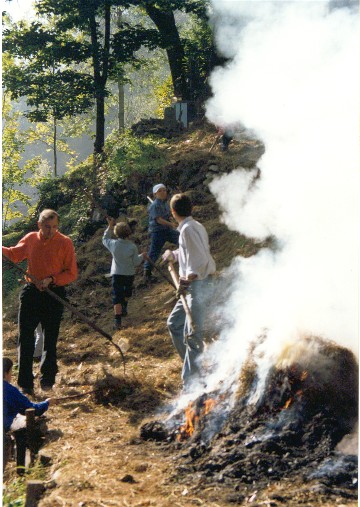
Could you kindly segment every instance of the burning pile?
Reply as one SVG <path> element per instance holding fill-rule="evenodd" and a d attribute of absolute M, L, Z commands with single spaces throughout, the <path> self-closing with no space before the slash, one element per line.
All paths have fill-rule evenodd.
<path fill-rule="evenodd" d="M 269 482 L 294 477 L 307 481 L 316 479 L 329 486 L 343 487 L 354 496 L 357 490 L 357 455 L 343 455 L 335 449 L 337 444 L 355 428 L 358 414 L 358 365 L 354 356 L 349 350 L 315 337 L 304 339 L 301 344 L 303 352 L 297 361 L 288 362 L 296 356 L 293 350 L 288 350 L 268 372 L 260 394 L 255 395 L 261 380 L 252 360 L 243 370 L 242 381 L 231 407 L 226 393 L 209 393 L 191 401 L 185 413 L 178 414 L 165 424 L 158 422 L 145 424 L 140 431 L 143 438 L 156 438 L 152 430 L 156 429 L 161 438 L 182 447 L 182 457 L 187 459 L 186 471 L 202 475 L 204 482 L 249 485 L 256 483 L 258 488 L 265 487 Z M 185 419 L 180 423 L 179 418 Z"/>

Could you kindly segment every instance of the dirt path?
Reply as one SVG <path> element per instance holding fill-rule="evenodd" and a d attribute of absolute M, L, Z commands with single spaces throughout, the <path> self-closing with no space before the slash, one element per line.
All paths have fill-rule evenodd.
<path fill-rule="evenodd" d="M 114 340 L 118 341 L 125 336 L 129 341 L 125 377 L 118 352 L 110 344 L 81 324 L 73 324 L 67 319 L 63 324 L 59 348 L 60 372 L 53 396 L 59 397 L 82 393 L 95 389 L 103 390 L 78 399 L 68 399 L 50 409 L 47 416 L 48 433 L 41 453 L 52 459 L 45 469 L 46 492 L 39 504 L 42 507 L 90 507 L 133 506 L 179 507 L 202 506 L 215 507 L 233 505 L 272 506 L 356 506 L 353 499 L 329 499 L 318 491 L 315 485 L 285 480 L 280 483 L 271 483 L 264 491 L 258 491 L 255 484 L 237 489 L 224 484 L 209 486 L 191 472 L 187 473 L 182 444 L 167 444 L 141 440 L 140 428 L 143 423 L 157 417 L 173 403 L 181 389 L 180 376 L 181 363 L 174 352 L 165 328 L 165 320 L 170 308 L 163 305 L 171 294 L 171 289 L 160 283 L 149 289 L 140 289 L 129 307 L 126 329 L 115 333 Z M 6 324 L 4 335 L 4 353 L 14 355 L 16 328 L 14 324 Z M 13 461 L 4 473 L 5 487 L 16 477 Z"/>

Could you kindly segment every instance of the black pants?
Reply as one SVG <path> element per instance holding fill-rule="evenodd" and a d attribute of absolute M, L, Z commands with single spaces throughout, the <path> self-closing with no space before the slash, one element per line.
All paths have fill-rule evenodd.
<path fill-rule="evenodd" d="M 126 307 L 127 303 L 127 299 L 132 296 L 134 277 L 133 275 L 112 275 L 112 299 L 113 305 L 121 304 L 122 308 Z"/>
<path fill-rule="evenodd" d="M 46 292 L 38 290 L 34 284 L 26 284 L 20 293 L 19 322 L 19 337 L 18 341 L 19 363 L 18 386 L 28 388 L 33 388 L 34 379 L 32 370 L 35 341 L 34 331 L 40 322 L 44 333 L 44 351 L 40 365 L 41 381 L 48 384 L 54 384 L 57 371 L 57 356 L 56 349 L 59 332 L 60 324 L 63 312 L 63 305 Z M 51 290 L 64 300 L 66 296 L 65 287 L 54 287 Z"/>

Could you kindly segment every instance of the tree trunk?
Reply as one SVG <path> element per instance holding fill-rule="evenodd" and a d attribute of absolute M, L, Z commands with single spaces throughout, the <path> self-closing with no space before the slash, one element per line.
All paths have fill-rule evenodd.
<path fill-rule="evenodd" d="M 167 54 L 174 88 L 174 95 L 178 98 L 185 100 L 190 99 L 183 68 L 184 56 L 184 50 L 176 25 L 173 11 L 164 11 L 159 9 L 153 5 L 146 5 L 146 9 L 147 13 L 154 23 L 159 31 Z"/>
<path fill-rule="evenodd" d="M 55 116 L 54 115 L 53 122 L 53 146 L 54 166 L 54 176 L 56 179 L 57 175 L 57 121 Z"/>
<path fill-rule="evenodd" d="M 119 128 L 119 132 L 123 131 L 125 127 L 125 103 L 124 86 L 122 82 L 119 78 L 118 83 L 118 114 Z M 117 15 L 117 25 L 120 29 L 122 22 L 122 16 L 123 10 L 119 7 L 118 6 Z"/>
<path fill-rule="evenodd" d="M 94 8 L 88 16 L 91 35 L 91 39 L 93 51 L 93 60 L 96 106 L 96 123 L 94 149 L 94 154 L 98 155 L 102 154 L 105 142 L 105 102 L 106 86 L 108 75 L 110 44 L 110 4 L 105 1 L 104 10 L 104 44 L 101 49 L 97 33 L 96 12 Z M 99 57 L 101 53 L 102 58 Z"/>
<path fill-rule="evenodd" d="M 123 84 L 119 82 L 118 85 L 118 110 L 119 128 L 120 133 L 124 130 L 125 126 L 125 99 L 124 88 Z"/>
<path fill-rule="evenodd" d="M 105 102 L 103 90 L 98 90 L 96 97 L 96 130 L 95 135 L 94 150 L 95 154 L 100 154 L 102 153 L 105 141 Z"/>

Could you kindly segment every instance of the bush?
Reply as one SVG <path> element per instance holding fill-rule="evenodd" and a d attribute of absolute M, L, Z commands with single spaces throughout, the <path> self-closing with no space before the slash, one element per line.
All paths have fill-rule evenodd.
<path fill-rule="evenodd" d="M 137 138 L 129 129 L 121 134 L 115 134 L 109 138 L 106 144 L 106 153 L 108 161 L 106 165 L 108 172 L 108 177 L 111 181 L 119 183 L 125 179 L 137 173 L 141 175 L 147 175 L 151 177 L 158 173 L 161 169 L 164 163 L 164 157 L 158 145 L 164 140 L 150 136 Z"/>

